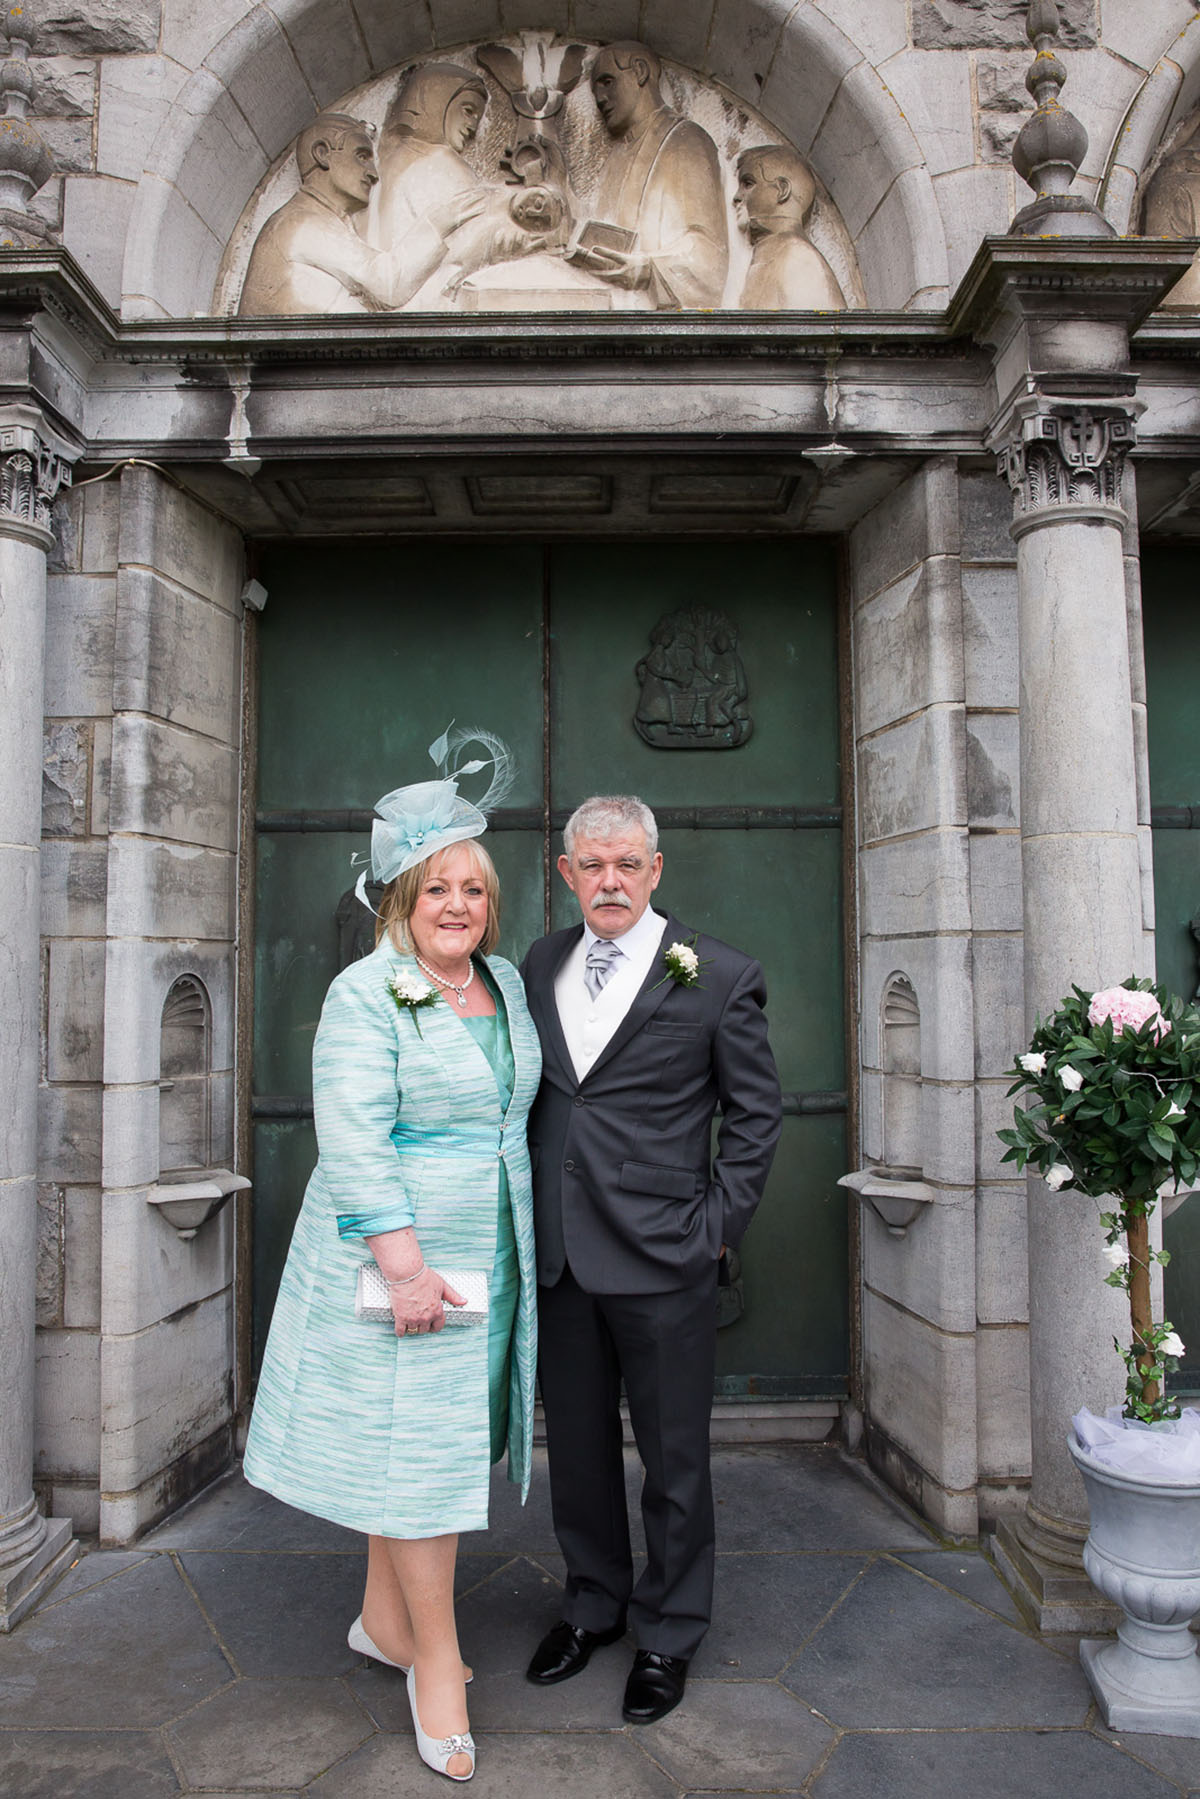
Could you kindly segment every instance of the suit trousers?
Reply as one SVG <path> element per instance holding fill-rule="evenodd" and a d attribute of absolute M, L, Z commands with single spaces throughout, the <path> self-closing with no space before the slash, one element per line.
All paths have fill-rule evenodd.
<path fill-rule="evenodd" d="M 539 1286 L 539 1376 L 546 1423 L 554 1527 L 567 1567 L 564 1617 L 575 1626 L 598 1632 L 611 1629 L 627 1611 L 639 1648 L 690 1660 L 709 1625 L 712 1603 L 715 1534 L 709 1451 L 709 1435 L 715 1367 L 717 1269 L 708 1283 L 649 1295 L 588 1294 L 567 1269 L 555 1286 Z M 647 1552 L 646 1568 L 634 1585 L 619 1405 L 622 1381 L 644 1473 L 641 1501 Z"/>

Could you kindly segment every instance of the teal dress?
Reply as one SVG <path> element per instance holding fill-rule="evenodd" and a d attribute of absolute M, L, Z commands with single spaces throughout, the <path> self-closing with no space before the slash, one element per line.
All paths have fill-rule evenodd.
<path fill-rule="evenodd" d="M 494 1463 L 502 1458 L 507 1440 L 512 1331 L 519 1289 L 518 1252 L 506 1169 L 502 1165 L 499 1192 L 495 1259 L 489 1288 L 489 1319 L 488 1346 L 491 1458 Z M 462 1019 L 487 1057 L 495 1078 L 503 1111 L 507 1111 L 513 1094 L 514 1062 L 501 1000 L 497 997 L 497 1014 Z"/>
<path fill-rule="evenodd" d="M 300 1210 L 269 1333 L 246 1447 L 245 1477 L 289 1504 L 360 1531 L 406 1539 L 486 1528 L 491 1464 L 506 1446 L 509 1478 L 526 1493 L 530 1477 L 536 1356 L 536 1293 L 531 1172 L 524 1125 L 540 1079 L 540 1047 L 516 969 L 497 956 L 474 962 L 496 998 L 499 1019 L 465 1020 L 444 998 L 417 1013 L 395 1000 L 391 985 L 398 976 L 421 981 L 415 962 L 385 939 L 374 953 L 338 974 L 328 992 L 314 1043 L 314 1108 L 319 1157 Z M 364 1239 L 411 1225 L 430 1266 L 482 1271 L 489 1277 L 490 1323 L 400 1339 L 383 1324 L 366 1325 L 353 1315 L 357 1268 L 370 1254 Z"/>

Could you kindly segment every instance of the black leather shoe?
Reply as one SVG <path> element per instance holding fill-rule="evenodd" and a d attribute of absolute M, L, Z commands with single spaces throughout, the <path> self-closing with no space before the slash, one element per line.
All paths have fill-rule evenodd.
<path fill-rule="evenodd" d="M 649 1723 L 662 1718 L 675 1708 L 683 1697 L 689 1663 L 684 1659 L 649 1651 L 638 1650 L 626 1685 L 622 1713 L 625 1720 L 634 1723 Z"/>
<path fill-rule="evenodd" d="M 571 1677 L 584 1669 L 594 1650 L 617 1642 L 626 1632 L 626 1623 L 624 1619 L 608 1631 L 594 1632 L 572 1625 L 564 1620 L 557 1621 L 539 1644 L 527 1668 L 526 1678 L 535 1684 L 550 1685 Z"/>

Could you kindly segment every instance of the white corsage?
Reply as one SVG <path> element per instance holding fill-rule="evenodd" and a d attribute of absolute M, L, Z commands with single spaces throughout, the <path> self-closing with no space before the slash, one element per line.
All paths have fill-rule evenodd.
<path fill-rule="evenodd" d="M 437 990 L 420 976 L 398 969 L 388 980 L 387 987 L 398 1009 L 411 1014 L 419 1037 L 421 1033 L 417 1011 L 435 1005 L 439 997 Z"/>
<path fill-rule="evenodd" d="M 701 964 L 694 946 L 696 939 L 692 938 L 691 943 L 677 942 L 670 945 L 664 953 L 666 976 L 676 984 L 685 987 L 697 985 Z"/>

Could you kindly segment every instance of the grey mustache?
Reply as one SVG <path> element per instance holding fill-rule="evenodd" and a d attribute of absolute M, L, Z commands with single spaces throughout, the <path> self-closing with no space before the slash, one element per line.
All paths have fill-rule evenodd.
<path fill-rule="evenodd" d="M 595 909 L 604 905 L 615 905 L 627 909 L 631 909 L 631 902 L 628 896 L 619 891 L 608 891 L 602 890 L 592 899 L 591 908 Z"/>

